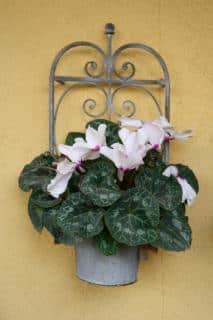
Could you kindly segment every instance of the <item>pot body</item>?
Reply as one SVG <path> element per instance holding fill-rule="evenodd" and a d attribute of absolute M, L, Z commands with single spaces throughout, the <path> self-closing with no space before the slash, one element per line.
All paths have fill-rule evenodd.
<path fill-rule="evenodd" d="M 84 241 L 80 243 L 75 246 L 76 256 L 76 266 L 77 276 L 81 279 L 90 283 L 109 286 L 116 285 L 122 285 L 134 283 L 137 279 L 137 275 L 139 259 L 138 247 L 133 247 L 123 246 L 119 249 L 117 254 L 110 256 L 106 256 L 97 250 L 94 240 L 90 239 Z"/>

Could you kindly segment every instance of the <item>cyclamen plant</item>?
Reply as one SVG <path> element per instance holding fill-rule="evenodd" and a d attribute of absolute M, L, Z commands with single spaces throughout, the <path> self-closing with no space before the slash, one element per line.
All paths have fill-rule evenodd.
<path fill-rule="evenodd" d="M 152 122 L 121 117 L 121 126 L 108 120 L 98 119 L 88 122 L 85 133 L 72 132 L 68 133 L 65 143 L 58 145 L 57 154 L 43 153 L 25 166 L 19 178 L 19 186 L 24 191 L 32 191 L 29 199 L 28 210 L 30 218 L 35 228 L 40 233 L 44 226 L 53 236 L 56 243 L 62 243 L 68 245 L 74 245 L 88 238 L 94 238 L 98 249 L 105 255 L 115 254 L 121 245 L 136 246 L 149 244 L 154 247 L 176 251 L 181 251 L 190 247 L 192 234 L 185 211 L 185 205 L 191 205 L 198 192 L 198 181 L 190 168 L 182 164 L 166 165 L 162 160 L 161 149 L 165 141 L 177 139 L 186 139 L 191 136 L 191 131 L 177 132 L 163 116 Z"/>

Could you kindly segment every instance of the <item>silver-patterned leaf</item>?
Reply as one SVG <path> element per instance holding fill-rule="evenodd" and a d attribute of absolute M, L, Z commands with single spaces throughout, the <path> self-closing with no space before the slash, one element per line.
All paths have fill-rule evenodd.
<path fill-rule="evenodd" d="M 137 188 L 143 192 L 145 191 L 150 194 L 151 198 L 156 200 L 161 207 L 167 210 L 172 210 L 176 208 L 180 204 L 182 200 L 182 191 L 180 186 L 175 177 L 168 177 L 170 178 L 164 176 L 157 170 L 142 166 L 139 171 L 135 179 L 135 184 Z"/>
<path fill-rule="evenodd" d="M 115 182 L 115 179 L 113 175 L 114 170 L 110 165 L 111 171 L 107 169 L 108 165 L 106 166 L 105 161 L 101 161 L 98 166 L 90 169 L 85 175 L 80 185 L 80 189 L 82 193 L 89 197 L 93 204 L 99 207 L 107 207 L 111 205 L 119 199 L 121 195 L 121 191 L 118 186 Z"/>
<path fill-rule="evenodd" d="M 149 243 L 158 237 L 157 229 L 153 227 L 150 222 L 150 217 L 148 217 L 146 212 L 142 204 L 140 195 L 136 188 L 132 188 L 124 193 L 121 199 L 109 208 L 105 216 L 105 221 L 108 228 L 113 237 L 119 242 L 132 246 L 135 246 Z"/>
<path fill-rule="evenodd" d="M 56 217 L 56 222 L 63 234 L 68 235 L 70 240 L 73 244 L 79 242 L 79 240 L 89 238 L 94 236 L 101 232 L 103 228 L 103 222 L 104 210 L 99 208 L 95 208 L 90 204 L 88 200 L 84 195 L 79 192 L 70 195 L 62 204 L 58 210 Z"/>
<path fill-rule="evenodd" d="M 188 217 L 185 216 L 185 208 L 183 204 L 179 206 L 179 207 L 172 211 L 161 210 L 162 217 L 159 226 L 159 235 L 157 239 L 152 243 L 153 246 L 161 248 L 166 250 L 173 251 L 183 251 L 191 246 L 192 236 L 192 232 L 190 227 L 188 223 Z"/>

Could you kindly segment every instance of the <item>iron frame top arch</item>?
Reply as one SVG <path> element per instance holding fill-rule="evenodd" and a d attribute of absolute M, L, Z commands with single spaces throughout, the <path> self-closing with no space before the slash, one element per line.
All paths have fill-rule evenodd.
<path fill-rule="evenodd" d="M 81 84 L 88 85 L 94 84 L 94 87 L 99 88 L 104 88 L 106 99 L 105 112 L 111 115 L 114 111 L 113 98 L 115 94 L 120 88 L 127 87 L 132 87 L 141 88 L 152 97 L 156 106 L 156 98 L 146 86 L 156 87 L 160 87 L 164 92 L 165 99 L 164 104 L 164 114 L 169 121 L 170 119 L 170 82 L 168 69 L 166 63 L 157 51 L 147 45 L 140 43 L 129 43 L 121 46 L 112 53 L 112 37 L 115 32 L 114 24 L 109 23 L 105 25 L 105 33 L 107 37 L 107 47 L 106 51 L 102 50 L 99 46 L 91 42 L 85 41 L 78 41 L 70 43 L 59 51 L 52 62 L 49 79 L 49 149 L 51 153 L 55 153 L 55 132 L 56 118 L 59 108 L 58 103 L 55 103 L 55 82 L 59 83 L 63 85 L 71 83 L 71 87 L 76 87 Z M 126 76 L 121 75 L 117 69 L 116 64 L 117 59 L 123 51 L 128 50 L 129 49 L 137 49 L 147 52 L 157 60 L 163 72 L 163 78 L 159 79 L 135 79 L 134 77 L 136 69 L 135 65 L 129 61 L 124 62 L 121 66 L 120 71 L 127 72 Z M 69 51 L 78 47 L 86 47 L 94 50 L 101 56 L 101 69 L 99 67 L 97 61 L 89 61 L 84 65 L 85 76 L 65 76 L 56 74 L 56 70 L 59 63 L 63 56 Z M 164 147 L 163 155 L 166 162 L 169 160 L 169 145 L 167 142 Z M 61 103 L 66 94 L 63 93 L 59 100 L 61 105 Z M 132 102 L 129 100 L 125 100 L 123 105 L 127 102 Z M 66 86 L 65 92 L 69 91 Z M 101 70 L 97 74 L 97 70 L 97 69 Z M 163 113 L 161 109 L 159 114 Z M 86 99 L 88 100 L 95 101 L 92 99 Z"/>

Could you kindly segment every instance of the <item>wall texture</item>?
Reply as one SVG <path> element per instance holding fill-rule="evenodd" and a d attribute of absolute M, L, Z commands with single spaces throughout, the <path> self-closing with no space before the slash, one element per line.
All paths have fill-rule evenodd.
<path fill-rule="evenodd" d="M 64 0 L 60 1 L 52 0 L 5 0 L 1 2 L 0 25 L 0 52 L 1 58 L 0 81 L 1 86 L 0 151 L 1 188 L 0 197 L 1 208 L 0 233 L 1 258 L 0 267 L 0 320 L 52 319 L 73 320 L 125 320 L 147 319 L 178 320 L 185 319 L 198 320 L 203 319 L 208 320 L 212 319 L 213 309 L 212 299 L 213 281 L 213 217 L 212 212 L 213 168 L 212 164 L 213 152 L 213 107 L 213 65 L 212 61 L 213 43 L 213 0 L 187 0 L 111 1 L 96 0 L 84 1 Z M 80 281 L 75 276 L 75 260 L 73 248 L 54 245 L 50 236 L 45 232 L 40 236 L 33 229 L 29 220 L 26 207 L 28 196 L 17 189 L 17 181 L 18 175 L 24 164 L 43 151 L 47 149 L 48 135 L 48 76 L 50 64 L 58 49 L 71 41 L 88 40 L 104 45 L 103 27 L 106 22 L 114 22 L 118 31 L 114 43 L 115 47 L 126 42 L 143 42 L 157 49 L 165 59 L 170 71 L 172 87 L 172 122 L 181 129 L 192 127 L 195 132 L 194 138 L 189 142 L 172 145 L 171 156 L 173 161 L 187 163 L 194 169 L 200 180 L 201 191 L 196 203 L 188 212 L 193 230 L 193 242 L 192 249 L 184 253 L 151 253 L 148 261 L 141 263 L 137 284 L 129 286 L 110 288 L 90 285 Z M 75 106 L 72 117 L 69 112 L 64 118 L 64 125 L 73 129 L 81 128 L 84 120 Z M 59 126 L 61 139 L 64 128 L 62 119 Z"/>

